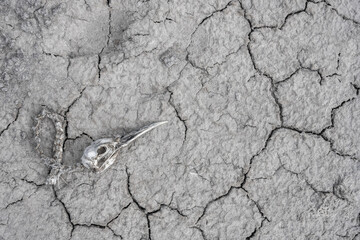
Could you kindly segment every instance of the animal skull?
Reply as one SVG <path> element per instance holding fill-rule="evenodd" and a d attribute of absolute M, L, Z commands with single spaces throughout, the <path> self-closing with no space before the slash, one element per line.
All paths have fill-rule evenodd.
<path fill-rule="evenodd" d="M 104 139 L 99 139 L 95 141 L 89 146 L 85 149 L 83 155 L 81 159 L 84 166 L 89 169 L 92 169 L 97 172 L 101 172 L 107 168 L 111 165 L 112 165 L 116 158 L 118 151 L 116 151 L 116 149 L 117 143 L 115 139 L 111 138 L 102 138 Z"/>
<path fill-rule="evenodd" d="M 124 136 L 115 138 L 107 138 L 99 139 L 95 141 L 89 146 L 85 150 L 81 159 L 82 163 L 86 168 L 94 170 L 96 172 L 101 172 L 105 170 L 112 165 L 115 161 L 120 149 L 126 146 L 133 141 L 142 135 L 151 130 L 167 122 L 165 121 L 159 122 L 151 124 L 137 131 L 132 132 Z"/>

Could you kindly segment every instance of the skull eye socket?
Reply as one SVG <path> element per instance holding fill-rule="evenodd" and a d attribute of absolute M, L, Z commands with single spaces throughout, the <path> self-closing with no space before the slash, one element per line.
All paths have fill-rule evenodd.
<path fill-rule="evenodd" d="M 102 154 L 106 152 L 106 147 L 102 146 L 103 147 L 98 148 L 97 152 L 98 154 Z"/>

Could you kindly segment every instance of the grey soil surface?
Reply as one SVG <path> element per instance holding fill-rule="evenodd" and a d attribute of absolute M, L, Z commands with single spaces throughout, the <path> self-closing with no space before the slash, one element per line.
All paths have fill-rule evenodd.
<path fill-rule="evenodd" d="M 360 240 L 360 2 L 356 0 L 202 0 L 198 1 L 152 0 L 1 0 L 0 5 L 0 239 L 149 239 L 153 240 L 184 239 L 298 239 L 309 240 L 332 239 Z M 44 105 L 64 115 L 67 123 L 63 162 L 69 166 L 79 163 L 84 149 L 95 139 L 123 134 L 155 121 L 168 120 L 167 124 L 153 130 L 123 149 L 114 165 L 101 174 L 85 171 L 78 171 L 63 175 L 58 185 L 45 185 L 49 170 L 35 150 L 34 120 Z M 42 146 L 50 155 L 55 131 L 48 120 L 42 134 Z"/>

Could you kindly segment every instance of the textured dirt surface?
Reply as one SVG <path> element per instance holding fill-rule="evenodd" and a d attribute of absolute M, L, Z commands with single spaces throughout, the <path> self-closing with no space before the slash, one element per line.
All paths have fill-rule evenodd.
<path fill-rule="evenodd" d="M 302 239 L 360 239 L 360 3 L 356 0 L 269 0 L 136 1 L 122 0 L 81 0 L 71 1 L 49 0 L 2 0 L 0 6 L 0 239 Z M 67 123 L 63 162 L 68 165 L 79 163 L 83 150 L 95 139 L 122 134 L 155 121 L 168 120 L 168 124 L 155 129 L 123 150 L 114 165 L 102 174 L 83 171 L 68 173 L 57 186 L 45 185 L 49 170 L 36 152 L 33 132 L 34 118 L 44 105 L 63 115 Z M 50 154 L 55 131 L 48 121 L 42 135 L 42 146 Z"/>

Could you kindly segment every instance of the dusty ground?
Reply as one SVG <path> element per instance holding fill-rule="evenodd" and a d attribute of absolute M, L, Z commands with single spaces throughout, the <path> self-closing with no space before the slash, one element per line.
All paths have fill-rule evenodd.
<path fill-rule="evenodd" d="M 1 50 L 0 107 L 0 239 L 282 239 L 360 239 L 360 3 L 356 0 L 307 1 L 303 0 L 232 0 L 173 1 L 85 0 L 68 1 L 52 0 L 1 0 L 0 5 L 0 46 Z M 34 149 L 33 119 L 41 110 L 41 105 L 45 105 L 64 115 L 68 123 L 65 146 L 65 163 L 69 165 L 79 162 L 84 148 L 94 139 L 125 133 L 153 121 L 168 120 L 168 124 L 156 129 L 122 151 L 115 164 L 103 174 L 97 175 L 86 171 L 67 174 L 61 183 L 54 187 L 45 184 L 48 170 Z M 49 121 L 42 145 L 50 153 L 54 130 Z"/>

